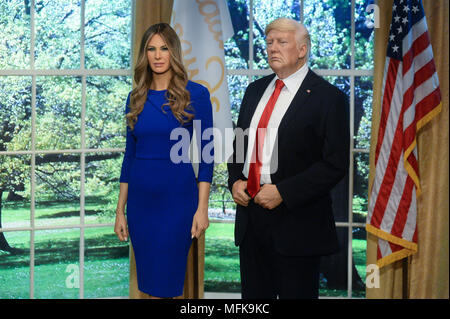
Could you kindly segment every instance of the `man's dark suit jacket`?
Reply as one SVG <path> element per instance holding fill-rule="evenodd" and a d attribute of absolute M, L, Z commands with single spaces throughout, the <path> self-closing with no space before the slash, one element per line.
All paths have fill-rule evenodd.
<path fill-rule="evenodd" d="M 271 175 L 272 184 L 275 184 L 283 200 L 281 204 L 269 213 L 281 215 L 273 229 L 274 248 L 283 255 L 302 256 L 327 255 L 337 252 L 339 248 L 333 215 L 330 191 L 348 172 L 349 162 L 349 108 L 347 96 L 341 91 L 317 75 L 309 69 L 307 74 L 281 122 L 278 131 L 278 170 Z M 250 125 L 252 117 L 265 90 L 275 75 L 271 74 L 250 84 L 245 93 L 238 118 L 237 127 L 246 130 Z M 235 244 L 239 246 L 244 237 L 248 220 L 248 207 L 237 205 L 235 225 Z M 231 192 L 234 182 L 240 179 L 247 180 L 242 173 L 244 163 L 236 163 L 236 139 L 233 144 L 234 152 L 228 163 L 229 178 L 228 185 Z M 244 138 L 244 157 L 247 153 L 248 136 Z"/>

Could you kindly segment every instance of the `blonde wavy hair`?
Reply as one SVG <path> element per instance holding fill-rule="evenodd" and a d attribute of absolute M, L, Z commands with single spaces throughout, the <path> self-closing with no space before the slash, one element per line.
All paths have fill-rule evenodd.
<path fill-rule="evenodd" d="M 170 63 L 172 72 L 172 76 L 166 94 L 168 103 L 161 106 L 162 110 L 164 105 L 169 105 L 174 116 L 182 125 L 192 119 L 194 115 L 186 110 L 192 110 L 190 103 L 190 95 L 186 87 L 188 80 L 188 76 L 185 68 L 182 62 L 182 53 L 180 40 L 173 28 L 168 23 L 160 23 L 151 26 L 147 29 L 142 38 L 137 61 L 134 71 L 134 79 L 136 86 L 131 92 L 130 97 L 130 112 L 126 114 L 127 124 L 132 131 L 137 122 L 138 116 L 142 111 L 146 100 L 148 91 L 153 80 L 153 73 L 148 62 L 147 53 L 147 47 L 150 40 L 155 34 L 161 36 L 168 48 L 170 55 Z"/>

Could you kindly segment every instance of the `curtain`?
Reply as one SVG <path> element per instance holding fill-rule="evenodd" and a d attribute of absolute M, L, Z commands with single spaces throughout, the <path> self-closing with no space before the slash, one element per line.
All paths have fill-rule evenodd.
<path fill-rule="evenodd" d="M 165 22 L 169 24 L 173 5 L 173 0 L 136 0 L 135 18 L 133 38 L 134 48 L 134 54 L 133 67 L 137 57 L 141 39 L 146 29 L 156 23 Z M 183 295 L 177 298 L 203 298 L 204 294 L 204 259 L 205 237 L 203 234 L 197 241 L 195 238 L 189 252 L 187 268 Z M 139 299 L 146 298 L 146 295 L 138 290 L 136 272 L 136 267 L 133 249 L 130 242 L 130 272 L 129 295 L 130 299 Z"/>
<path fill-rule="evenodd" d="M 449 89 L 448 85 L 449 71 L 448 57 L 449 47 L 449 2 L 445 0 L 422 0 L 426 17 L 437 70 L 439 78 L 442 97 L 442 111 L 424 127 L 419 131 L 417 141 L 420 176 L 422 194 L 417 200 L 418 252 L 407 259 L 405 275 L 403 272 L 403 261 L 396 262 L 380 269 L 380 288 L 366 288 L 366 298 L 449 298 L 449 196 L 449 147 L 448 142 L 449 112 Z M 382 84 L 383 74 L 392 9 L 393 0 L 385 0 L 376 2 L 380 9 L 380 28 L 375 30 L 375 58 L 374 71 L 372 133 L 371 137 L 369 185 L 372 185 L 375 170 L 374 159 L 377 135 L 380 117 Z M 368 234 L 367 241 L 367 264 L 376 264 L 377 239 L 374 235 Z M 404 275 L 406 282 L 402 282 Z"/>

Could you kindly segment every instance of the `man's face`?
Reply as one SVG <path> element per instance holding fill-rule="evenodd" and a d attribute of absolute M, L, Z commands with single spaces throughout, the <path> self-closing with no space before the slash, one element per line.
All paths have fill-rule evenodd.
<path fill-rule="evenodd" d="M 266 41 L 268 58 L 268 62 L 271 68 L 280 78 L 284 78 L 292 74 L 296 71 L 303 65 L 305 56 L 307 51 L 306 44 L 299 45 L 296 40 L 294 31 L 286 31 L 272 30 L 267 34 Z"/>

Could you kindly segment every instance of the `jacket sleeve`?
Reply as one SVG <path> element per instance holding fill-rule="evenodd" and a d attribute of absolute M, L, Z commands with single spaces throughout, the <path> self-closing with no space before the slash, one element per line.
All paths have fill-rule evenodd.
<path fill-rule="evenodd" d="M 132 162 L 135 156 L 136 148 L 136 138 L 131 130 L 127 124 L 126 129 L 126 144 L 125 151 L 122 164 L 120 179 L 119 178 L 120 183 L 128 183 L 129 181 L 130 167 L 131 169 Z M 125 113 L 126 115 L 130 110 L 129 106 L 130 100 L 130 94 L 129 94 L 126 102 Z"/>
<path fill-rule="evenodd" d="M 196 103 L 195 110 L 195 120 L 200 120 L 200 129 L 197 133 L 197 144 L 199 152 L 200 152 L 199 157 L 200 160 L 198 168 L 198 173 L 197 182 L 212 182 L 214 165 L 214 148 L 213 125 L 212 105 L 210 99 L 210 92 L 205 88 L 203 89 Z M 193 127 L 196 128 L 197 124 Z"/>
<path fill-rule="evenodd" d="M 233 141 L 233 152 L 228 160 L 227 164 L 228 172 L 228 187 L 231 193 L 232 189 L 234 183 L 239 179 L 244 180 L 248 180 L 242 173 L 244 167 L 245 153 L 245 149 L 244 144 L 237 145 L 236 137 L 240 138 L 244 138 L 245 133 L 243 136 L 236 135 L 236 131 L 243 130 L 242 123 L 244 115 L 246 111 L 251 89 L 252 83 L 247 88 L 242 101 L 238 118 L 237 124 L 235 130 L 235 137 Z M 242 146 L 238 150 L 236 146 Z"/>
<path fill-rule="evenodd" d="M 289 210 L 315 200 L 319 200 L 328 194 L 335 185 L 347 174 L 349 166 L 349 145 L 350 141 L 349 122 L 349 107 L 347 96 L 339 90 L 337 94 L 323 102 L 329 105 L 328 109 L 325 115 L 324 128 L 324 138 L 321 159 L 300 173 L 291 177 L 287 178 L 276 184 L 278 190 L 285 204 Z"/>

